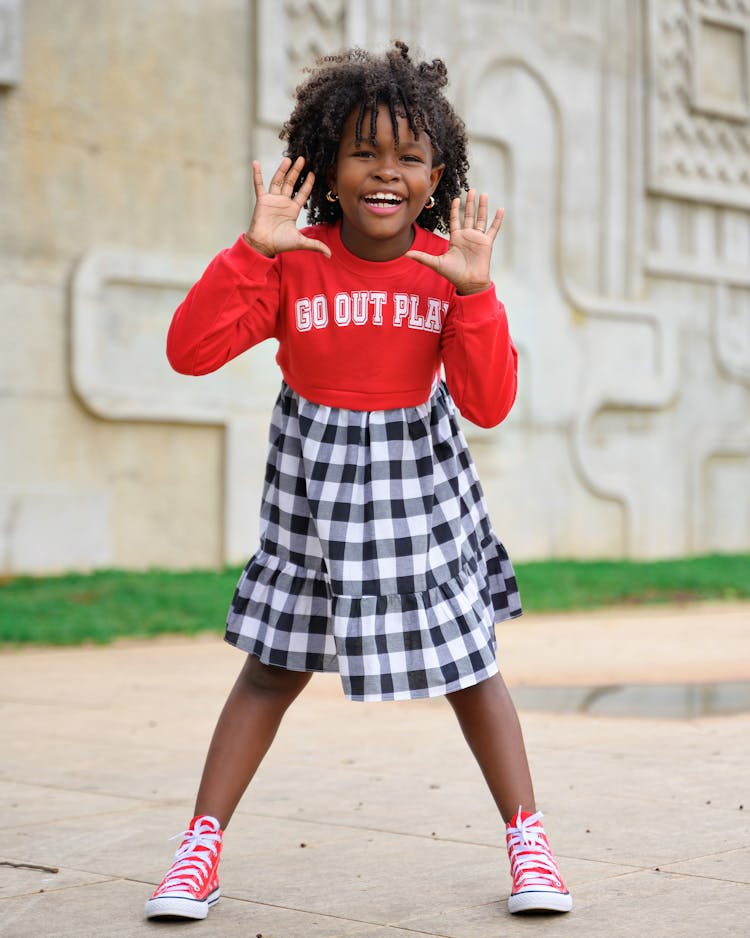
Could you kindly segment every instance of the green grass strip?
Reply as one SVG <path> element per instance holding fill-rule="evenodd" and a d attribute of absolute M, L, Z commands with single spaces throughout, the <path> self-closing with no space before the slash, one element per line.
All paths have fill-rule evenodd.
<path fill-rule="evenodd" d="M 106 571 L 50 577 L 12 577 L 0 582 L 0 644 L 68 645 L 91 642 L 104 643 L 118 637 L 143 637 L 164 634 L 194 634 L 204 631 L 223 632 L 225 615 L 241 570 L 232 568 L 217 572 L 205 571 L 173 572 L 160 570 L 145 572 Z M 552 561 L 515 564 L 525 612 L 567 611 L 625 604 L 684 602 L 704 600 L 750 600 L 750 555 L 714 555 L 656 562 L 625 561 Z"/>
<path fill-rule="evenodd" d="M 680 603 L 711 600 L 750 600 L 750 555 L 707 555 L 698 557 L 658 561 L 554 561 L 517 564 L 517 577 L 525 610 L 537 612 L 565 611 L 626 604 Z"/>

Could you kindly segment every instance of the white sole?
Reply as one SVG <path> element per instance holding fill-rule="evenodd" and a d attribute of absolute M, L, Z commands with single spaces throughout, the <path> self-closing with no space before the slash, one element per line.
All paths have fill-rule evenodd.
<path fill-rule="evenodd" d="M 145 905 L 144 913 L 146 918 L 164 917 L 168 916 L 196 920 L 201 920 L 207 918 L 209 906 L 215 903 L 220 897 L 220 889 L 218 888 L 204 900 L 199 900 L 186 897 L 166 895 L 149 899 Z"/>
<path fill-rule="evenodd" d="M 569 912 L 572 908 L 573 903 L 572 896 L 568 893 L 561 893 L 542 890 L 536 891 L 526 891 L 510 896 L 508 903 L 508 907 L 511 914 L 534 911 Z"/>

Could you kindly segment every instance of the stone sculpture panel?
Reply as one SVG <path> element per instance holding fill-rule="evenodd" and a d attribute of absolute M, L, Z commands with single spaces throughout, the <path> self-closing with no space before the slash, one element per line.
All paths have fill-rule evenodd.
<path fill-rule="evenodd" d="M 171 374 L 163 356 L 164 333 L 172 308 L 212 254 L 238 234 L 247 219 L 252 155 L 270 172 L 282 151 L 278 135 L 302 68 L 314 58 L 354 43 L 382 50 L 395 36 L 448 63 L 451 94 L 471 133 L 472 182 L 507 210 L 492 269 L 520 354 L 519 401 L 505 424 L 489 432 L 466 426 L 495 523 L 515 557 L 606 556 L 655 557 L 750 547 L 750 0 L 481 0 L 383 3 L 378 0 L 221 0 L 209 21 L 200 2 L 180 0 L 173 12 L 136 0 L 137 23 L 110 10 L 98 25 L 87 20 L 83 0 L 69 3 L 69 27 L 46 58 L 39 13 L 27 10 L 31 73 L 23 76 L 20 0 L 0 0 L 0 106 L 8 131 L 0 140 L 3 235 L 0 292 L 9 319 L 0 404 L 15 450 L 29 451 L 28 465 L 9 459 L 0 478 L 0 548 L 3 571 L 57 569 L 68 539 L 67 566 L 176 564 L 176 545 L 190 539 L 192 565 L 241 560 L 253 551 L 268 417 L 279 379 L 269 342 L 211 378 L 191 379 Z M 145 42 L 117 106 L 107 110 L 101 133 L 91 116 L 116 86 L 111 79 L 87 93 L 80 50 L 112 48 L 124 64 L 140 29 Z M 70 54 L 69 85 L 50 86 L 40 62 L 64 62 Z M 183 55 L 165 67 L 156 37 L 171 35 Z M 210 76 L 195 56 L 210 27 Z M 59 519 L 41 546 L 34 534 L 51 516 Z M 25 192 L 24 211 L 12 210 L 14 188 Z M 161 91 L 170 114 L 148 110 Z M 141 496 L 143 528 L 137 531 L 132 507 Z M 158 486 L 139 497 L 145 478 Z M 52 206 L 56 224 L 43 225 Z"/>

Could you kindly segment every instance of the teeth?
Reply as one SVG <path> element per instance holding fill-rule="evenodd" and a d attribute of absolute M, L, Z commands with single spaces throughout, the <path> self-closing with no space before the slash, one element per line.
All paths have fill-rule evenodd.
<path fill-rule="evenodd" d="M 379 204 L 396 205 L 402 202 L 401 198 L 392 194 L 386 193 L 375 193 L 375 194 L 365 197 L 365 201 L 371 204 Z"/>

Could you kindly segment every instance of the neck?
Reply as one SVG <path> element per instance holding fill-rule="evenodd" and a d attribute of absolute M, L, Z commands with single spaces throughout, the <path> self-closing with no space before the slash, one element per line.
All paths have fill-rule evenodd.
<path fill-rule="evenodd" d="M 365 238 L 349 226 L 345 218 L 341 220 L 340 234 L 342 243 L 348 251 L 363 260 L 377 262 L 389 261 L 399 258 L 411 248 L 415 237 L 415 232 L 413 224 L 396 238 L 391 238 L 381 241 Z"/>

